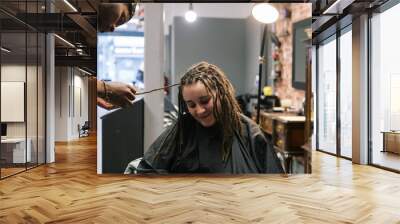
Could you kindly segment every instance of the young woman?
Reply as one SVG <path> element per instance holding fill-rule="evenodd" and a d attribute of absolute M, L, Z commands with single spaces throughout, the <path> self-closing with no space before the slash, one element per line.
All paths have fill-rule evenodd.
<path fill-rule="evenodd" d="M 235 98 L 234 89 L 222 70 L 216 66 L 206 62 L 202 62 L 192 66 L 181 79 L 179 90 L 179 110 L 177 122 L 162 133 L 145 153 L 143 158 L 137 167 L 128 166 L 126 173 L 156 172 L 161 173 L 228 173 L 232 174 L 255 173 L 284 173 L 279 160 L 258 126 L 253 121 L 241 114 L 240 108 Z"/>

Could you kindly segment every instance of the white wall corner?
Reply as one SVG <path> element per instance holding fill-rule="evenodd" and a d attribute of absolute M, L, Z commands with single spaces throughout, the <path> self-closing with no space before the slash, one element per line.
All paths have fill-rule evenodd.
<path fill-rule="evenodd" d="M 352 93 L 353 97 L 352 106 L 352 159 L 354 163 L 363 164 L 368 164 L 368 144 L 369 146 L 368 137 L 368 95 L 368 41 L 367 37 L 368 33 L 368 15 L 363 15 L 353 20 L 352 31 L 352 50 L 353 54 L 352 59 L 352 71 L 353 75 L 352 86 Z"/>
<path fill-rule="evenodd" d="M 164 37 L 163 26 L 164 28 L 163 19 L 163 4 L 148 3 L 144 5 L 145 17 L 146 22 L 144 27 L 145 39 L 145 52 L 144 56 L 145 68 L 144 83 L 146 91 L 163 86 L 163 61 Z M 146 150 L 150 145 L 161 133 L 163 129 L 163 108 L 164 110 L 163 100 L 164 96 L 162 91 L 158 91 L 144 96 L 144 113 L 145 115 L 144 120 L 144 150 Z"/>
<path fill-rule="evenodd" d="M 55 57 L 54 50 L 55 46 L 54 41 L 54 34 L 50 33 L 46 37 L 46 50 L 47 48 L 46 57 L 47 64 L 46 71 L 47 69 L 46 76 L 46 97 L 47 95 L 46 104 L 46 159 L 46 163 L 50 163 L 55 162 L 55 143 L 54 145 L 55 137 Z"/>

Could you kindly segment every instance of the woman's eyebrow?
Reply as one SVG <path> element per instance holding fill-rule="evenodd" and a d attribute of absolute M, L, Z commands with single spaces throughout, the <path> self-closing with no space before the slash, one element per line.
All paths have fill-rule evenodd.
<path fill-rule="evenodd" d="M 201 96 L 197 98 L 200 100 L 202 100 L 210 98 L 210 96 L 208 95 L 204 95 L 206 96 Z M 185 100 L 186 103 L 194 103 L 194 101 L 192 100 Z"/>
<path fill-rule="evenodd" d="M 199 97 L 199 99 L 206 99 L 211 97 L 208 95 L 203 96 Z"/>

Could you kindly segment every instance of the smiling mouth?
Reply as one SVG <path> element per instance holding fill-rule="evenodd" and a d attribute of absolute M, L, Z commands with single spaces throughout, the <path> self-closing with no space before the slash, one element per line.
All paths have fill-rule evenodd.
<path fill-rule="evenodd" d="M 200 119 L 204 119 L 209 117 L 211 114 L 207 114 L 207 115 L 199 117 Z"/>

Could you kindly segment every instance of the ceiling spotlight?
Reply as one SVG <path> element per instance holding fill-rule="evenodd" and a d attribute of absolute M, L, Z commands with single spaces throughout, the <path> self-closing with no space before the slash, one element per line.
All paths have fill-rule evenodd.
<path fill-rule="evenodd" d="M 4 47 L 1 47 L 1 49 L 0 47 L 1 51 L 3 51 L 7 53 L 10 53 L 12 51 Z"/>
<path fill-rule="evenodd" d="M 192 23 L 193 22 L 197 19 L 197 15 L 196 12 L 194 12 L 192 3 L 190 3 L 189 6 L 189 12 L 188 10 L 185 14 L 185 18 L 188 22 Z"/>
<path fill-rule="evenodd" d="M 53 35 L 67 45 L 73 48 L 75 48 L 75 45 L 74 45 L 70 42 L 60 36 L 56 34 Z"/>
<path fill-rule="evenodd" d="M 74 12 L 78 12 L 78 11 L 68 0 L 64 0 L 64 2 L 67 6 L 68 4 L 68 7 L 72 9 Z"/>
<path fill-rule="evenodd" d="M 78 69 L 79 70 L 83 73 L 90 76 L 93 75 L 91 73 L 79 67 L 77 67 Z"/>
<path fill-rule="evenodd" d="M 277 9 L 270 4 L 266 3 L 261 3 L 255 5 L 252 10 L 252 14 L 257 21 L 268 24 L 271 23 L 273 23 L 278 19 L 279 15 Z"/>

